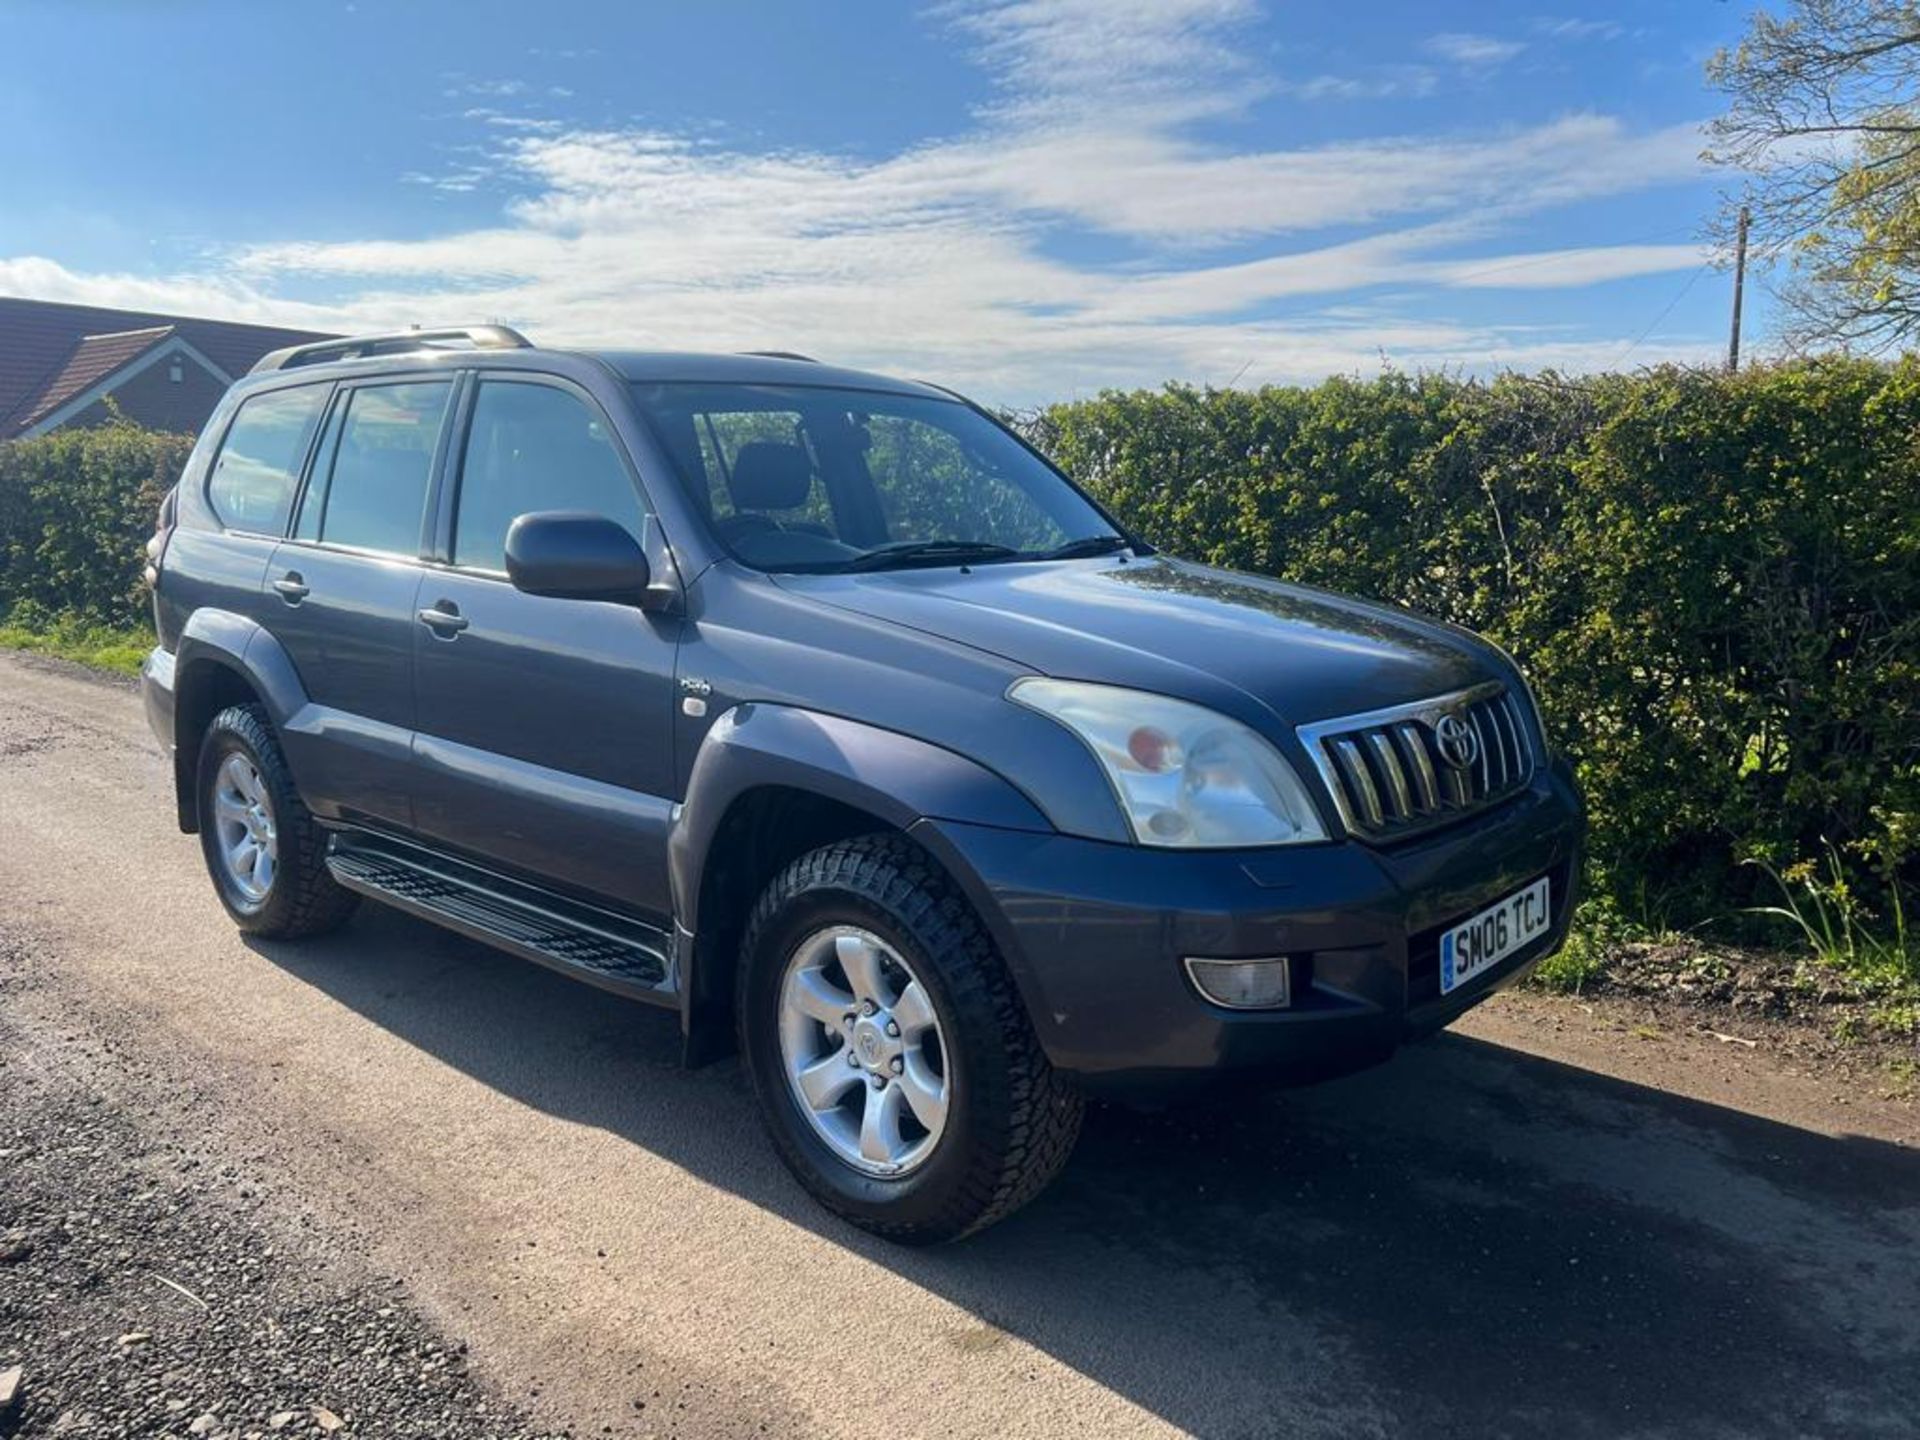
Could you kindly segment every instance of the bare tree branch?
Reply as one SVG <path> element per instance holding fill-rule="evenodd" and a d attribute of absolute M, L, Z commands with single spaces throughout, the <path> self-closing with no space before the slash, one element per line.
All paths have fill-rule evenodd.
<path fill-rule="evenodd" d="M 1708 79 L 1728 96 L 1729 110 L 1710 125 L 1707 159 L 1742 173 L 1714 227 L 1721 239 L 1730 236 L 1741 206 L 1751 211 L 1753 253 L 1787 272 L 1776 288 L 1786 310 L 1785 340 L 1795 348 L 1837 343 L 1870 350 L 1897 347 L 1920 335 L 1920 0 L 1789 0 L 1784 18 L 1760 11 L 1739 46 L 1718 52 L 1707 64 Z"/>

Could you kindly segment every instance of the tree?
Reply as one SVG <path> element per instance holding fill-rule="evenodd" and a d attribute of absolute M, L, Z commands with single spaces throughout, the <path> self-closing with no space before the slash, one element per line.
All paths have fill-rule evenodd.
<path fill-rule="evenodd" d="M 1753 248 L 1759 257 L 1787 261 L 1785 339 L 1799 347 L 1832 342 L 1871 351 L 1898 347 L 1920 337 L 1920 5 L 1911 0 L 1794 0 L 1787 18 L 1757 12 L 1745 40 L 1708 61 L 1708 80 L 1729 96 L 1730 110 L 1711 125 L 1707 159 L 1746 172 L 1746 184 L 1730 198 L 1720 224 L 1729 233 L 1741 205 L 1751 207 Z"/>

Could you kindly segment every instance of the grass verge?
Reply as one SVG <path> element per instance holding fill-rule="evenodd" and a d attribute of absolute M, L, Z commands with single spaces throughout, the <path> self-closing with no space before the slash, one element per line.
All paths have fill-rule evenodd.
<path fill-rule="evenodd" d="M 1905 1047 L 1909 1060 L 1920 1060 L 1920 981 L 1907 972 L 1851 965 L 1798 944 L 1767 946 L 1707 940 L 1696 934 L 1646 932 L 1582 912 L 1564 950 L 1542 962 L 1529 981 L 1534 988 L 1561 995 L 1603 994 L 1722 1011 L 1730 1028 L 1739 1029 L 1742 1018 L 1796 1024 L 1841 1042 Z"/>
<path fill-rule="evenodd" d="M 1569 936 L 1565 945 L 1539 965 L 1533 975 L 1533 983 L 1553 993 L 1577 995 L 1606 973 L 1608 962 L 1606 942 L 1588 929 L 1576 929 Z"/>
<path fill-rule="evenodd" d="M 0 648 L 50 655 L 109 672 L 129 676 L 138 675 L 141 664 L 153 644 L 152 632 L 144 628 L 123 628 L 88 623 L 70 619 L 59 619 L 26 624 L 16 620 L 0 620 Z"/>
<path fill-rule="evenodd" d="M 1578 906 L 1567 940 L 1562 948 L 1539 965 L 1532 976 L 1533 985 L 1558 994 L 1577 995 L 1606 977 L 1613 956 L 1627 935 L 1619 918 L 1606 906 L 1588 897 Z"/>

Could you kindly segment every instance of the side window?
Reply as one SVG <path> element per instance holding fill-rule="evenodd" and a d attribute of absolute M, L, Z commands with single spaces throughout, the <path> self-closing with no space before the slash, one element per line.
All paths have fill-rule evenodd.
<path fill-rule="evenodd" d="M 518 516 L 534 511 L 575 510 L 607 516 L 640 537 L 645 513 L 639 496 L 600 415 L 569 392 L 548 385 L 482 380 L 475 400 L 461 471 L 453 548 L 454 564 L 503 571 L 506 531 Z"/>
<path fill-rule="evenodd" d="M 313 460 L 308 482 L 300 497 L 293 532 L 295 539 L 318 540 L 320 536 L 320 524 L 327 491 L 327 480 L 343 419 L 348 407 L 348 397 L 343 395 L 330 412 Z"/>
<path fill-rule="evenodd" d="M 424 508 L 435 451 L 451 391 L 448 380 L 359 387 L 351 391 L 335 448 L 320 520 L 320 538 L 329 543 L 411 556 L 418 554 Z"/>
<path fill-rule="evenodd" d="M 216 516 L 231 528 L 278 535 L 284 532 L 300 468 L 329 390 L 327 385 L 310 385 L 258 394 L 242 402 L 225 436 L 208 481 L 207 494 Z"/>

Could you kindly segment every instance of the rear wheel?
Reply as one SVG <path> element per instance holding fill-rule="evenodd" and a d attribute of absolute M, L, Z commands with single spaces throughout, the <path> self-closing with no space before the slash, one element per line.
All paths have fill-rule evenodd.
<path fill-rule="evenodd" d="M 357 904 L 357 896 L 338 885 L 325 865 L 326 837 L 301 800 L 270 724 L 258 706 L 235 706 L 216 714 L 203 739 L 197 769 L 201 845 L 206 864 L 222 903 L 242 931 L 266 938 L 297 938 L 322 933 L 343 923 Z"/>
<path fill-rule="evenodd" d="M 1064 1164 L 1079 1128 L 1082 1102 L 1047 1065 L 1005 965 L 971 909 L 924 854 L 899 836 L 875 835 L 842 842 L 801 857 L 775 878 L 755 908 L 744 943 L 737 1010 L 743 1052 L 771 1135 L 788 1166 L 821 1203 L 864 1229 L 911 1244 L 951 1240 L 991 1224 L 1034 1197 Z"/>

